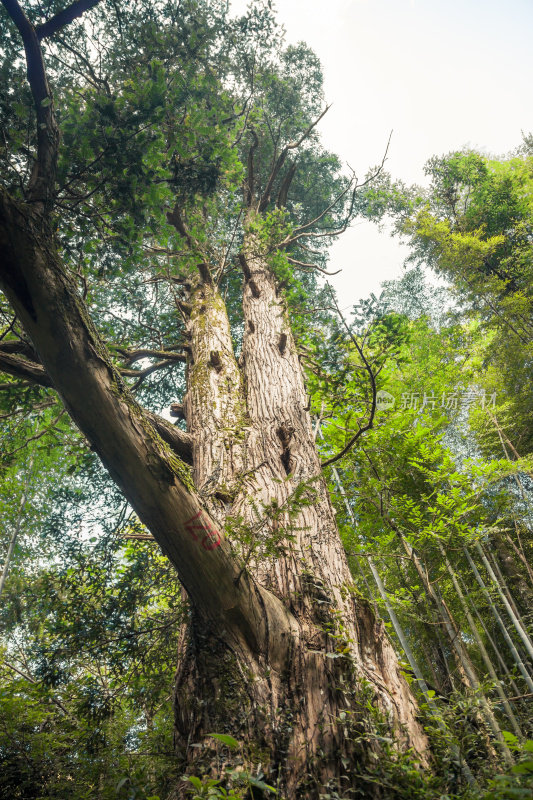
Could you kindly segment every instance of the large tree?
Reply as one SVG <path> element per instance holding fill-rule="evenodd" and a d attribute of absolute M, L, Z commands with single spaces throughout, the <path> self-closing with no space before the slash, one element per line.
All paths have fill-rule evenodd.
<path fill-rule="evenodd" d="M 230 734 L 242 742 L 246 767 L 257 769 L 287 797 L 317 797 L 328 787 L 338 792 L 351 788 L 370 798 L 383 792 L 374 770 L 390 733 L 400 751 L 411 748 L 424 764 L 426 744 L 413 699 L 381 622 L 355 593 L 316 448 L 309 401 L 290 316 L 324 263 L 323 244 L 345 228 L 353 215 L 356 179 L 342 179 L 334 159 L 319 148 L 315 130 L 323 112 L 320 69 L 303 45 L 283 51 L 273 46 L 277 33 L 267 7 L 258 6 L 237 23 L 227 24 L 216 5 L 82 2 L 53 4 L 47 20 L 38 4 L 4 0 L 5 72 L 16 84 L 2 96 L 6 115 L 20 111 L 6 138 L 5 184 L 0 190 L 1 286 L 12 313 L 0 343 L 0 367 L 24 386 L 35 384 L 55 390 L 73 422 L 177 571 L 191 613 L 180 637 L 175 702 L 176 750 L 193 772 L 219 772 L 221 760 L 206 734 Z M 140 404 L 138 390 L 149 373 L 185 363 L 186 388 L 172 412 L 186 420 L 186 432 Z M 20 49 L 23 45 L 33 112 L 25 111 Z M 134 367 L 140 358 L 153 359 L 142 370 Z M 81 24 L 70 24 L 89 9 Z"/>

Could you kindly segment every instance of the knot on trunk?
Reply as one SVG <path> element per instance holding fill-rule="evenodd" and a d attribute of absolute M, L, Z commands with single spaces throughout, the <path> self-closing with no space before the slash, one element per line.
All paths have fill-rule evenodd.
<path fill-rule="evenodd" d="M 210 364 L 212 368 L 216 370 L 217 374 L 221 372 L 223 367 L 220 355 L 218 351 L 211 351 L 210 356 Z"/>
<path fill-rule="evenodd" d="M 290 449 L 290 442 L 294 433 L 294 428 L 286 423 L 282 423 L 278 428 L 276 432 L 282 446 L 281 461 L 287 475 L 289 475 L 291 470 L 290 465 L 291 456 Z"/>
<path fill-rule="evenodd" d="M 251 272 L 245 257 L 243 253 L 239 253 L 238 258 L 246 281 L 249 281 L 251 278 Z"/>
<path fill-rule="evenodd" d="M 250 288 L 252 296 L 256 299 L 260 297 L 260 291 L 257 285 L 253 279 L 248 280 L 248 284 Z"/>
<path fill-rule="evenodd" d="M 181 420 L 185 419 L 185 415 L 183 405 L 180 403 L 175 402 L 170 405 L 170 416 Z"/>

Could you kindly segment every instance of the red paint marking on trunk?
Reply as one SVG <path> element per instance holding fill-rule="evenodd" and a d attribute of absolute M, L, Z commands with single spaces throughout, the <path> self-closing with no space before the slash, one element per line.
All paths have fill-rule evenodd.
<path fill-rule="evenodd" d="M 199 540 L 201 534 L 205 534 L 200 543 L 203 548 L 208 551 L 216 549 L 221 543 L 221 535 L 211 524 L 207 519 L 202 519 L 203 511 L 202 510 L 185 522 L 184 526 L 187 531 L 195 541 Z"/>

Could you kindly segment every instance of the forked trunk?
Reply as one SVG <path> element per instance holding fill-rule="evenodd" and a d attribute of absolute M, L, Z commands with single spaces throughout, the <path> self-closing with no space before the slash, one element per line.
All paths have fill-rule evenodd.
<path fill-rule="evenodd" d="M 220 312 L 222 300 L 211 287 L 192 294 L 193 308 L 190 319 L 191 360 L 185 407 L 189 430 L 209 429 L 211 451 L 223 454 L 220 471 L 211 463 L 208 475 L 195 464 L 195 480 L 199 489 L 208 482 L 210 496 L 219 504 L 210 513 L 226 517 L 226 532 L 245 572 L 284 603 L 291 621 L 285 652 L 251 652 L 243 639 L 239 648 L 228 644 L 224 630 L 214 630 L 193 616 L 181 650 L 176 695 L 176 720 L 179 749 L 186 754 L 190 772 L 220 775 L 220 769 L 230 752 L 204 735 L 212 732 L 229 734 L 243 744 L 240 751 L 231 755 L 231 762 L 241 761 L 246 770 L 260 774 L 286 798 L 317 798 L 329 788 L 341 793 L 352 787 L 365 797 L 381 796 L 382 790 L 372 778 L 383 750 L 382 737 L 393 736 L 401 750 L 412 747 L 425 762 L 426 739 L 416 719 L 416 704 L 400 671 L 394 650 L 369 605 L 356 597 L 316 450 L 303 378 L 284 302 L 260 244 L 251 234 L 245 241 L 241 255 L 245 276 L 243 295 L 244 329 L 241 362 L 245 390 L 240 394 L 236 361 L 227 354 L 201 367 L 198 358 L 217 349 L 214 338 L 230 342 L 227 318 Z M 190 382 L 193 375 L 211 384 L 211 404 L 202 404 L 202 392 Z M 239 457 L 228 462 L 228 430 L 232 442 L 239 442 Z M 207 308 L 205 293 L 216 300 Z"/>

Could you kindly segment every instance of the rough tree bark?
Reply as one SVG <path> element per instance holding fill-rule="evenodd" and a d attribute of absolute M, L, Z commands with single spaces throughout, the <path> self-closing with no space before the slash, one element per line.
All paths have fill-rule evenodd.
<path fill-rule="evenodd" d="M 355 595 L 315 445 L 304 381 L 283 297 L 269 263 L 269 256 L 257 236 L 246 234 L 241 254 L 244 277 L 243 304 L 244 332 L 239 370 L 232 348 L 229 325 L 221 296 L 207 280 L 191 288 L 188 325 L 190 356 L 184 411 L 190 433 L 203 443 L 195 459 L 194 478 L 211 513 L 226 528 L 241 568 L 284 604 L 291 618 L 291 638 L 281 670 L 273 668 L 268 651 L 253 653 L 245 645 L 237 650 L 192 611 L 187 631 L 182 634 L 175 700 L 178 743 L 185 750 L 190 741 L 201 745 L 203 735 L 211 731 L 231 734 L 244 742 L 244 756 L 288 797 L 317 797 L 325 785 L 356 788 L 370 798 L 377 788 L 358 777 L 372 769 L 371 760 L 379 751 L 376 715 L 384 719 L 400 747 L 412 747 L 425 760 L 426 740 L 416 720 L 416 706 L 399 669 L 395 653 L 371 607 Z M 209 743 L 188 750 L 195 771 L 211 768 L 212 755 Z M 374 715 L 364 708 L 363 696 L 377 708 Z"/>
<path fill-rule="evenodd" d="M 380 783 L 369 778 L 383 745 L 374 732 L 388 730 L 400 749 L 412 748 L 424 765 L 427 742 L 416 718 L 417 710 L 383 626 L 367 604 L 356 598 L 315 447 L 304 384 L 286 309 L 264 245 L 250 230 L 255 216 L 250 210 L 241 258 L 245 280 L 243 309 L 245 325 L 241 367 L 236 363 L 225 306 L 204 262 L 189 290 L 187 394 L 182 405 L 190 437 L 176 435 L 136 403 L 115 367 L 58 252 L 51 219 L 58 135 L 39 42 L 46 34 L 31 26 L 16 0 L 2 0 L 23 38 L 39 124 L 37 161 L 25 203 L 0 190 L 0 282 L 41 363 L 33 368 L 34 379 L 56 388 L 68 412 L 177 571 L 192 609 L 187 630 L 182 632 L 176 690 L 177 749 L 192 769 L 219 770 L 220 758 L 206 742 L 205 733 L 226 731 L 244 742 L 242 754 L 248 765 L 260 765 L 267 781 L 278 785 L 285 798 L 317 798 L 327 784 L 341 791 L 355 787 L 361 797 L 381 796 Z M 192 474 L 180 457 L 191 444 Z"/>

